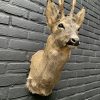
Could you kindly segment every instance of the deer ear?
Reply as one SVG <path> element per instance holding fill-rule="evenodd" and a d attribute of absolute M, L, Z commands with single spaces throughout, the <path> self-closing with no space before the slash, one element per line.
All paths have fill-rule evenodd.
<path fill-rule="evenodd" d="M 85 14 L 85 9 L 83 8 L 76 14 L 76 18 L 74 19 L 76 19 L 76 23 L 80 26 L 81 26 L 84 20 Z"/>
<path fill-rule="evenodd" d="M 47 23 L 51 28 L 52 26 L 56 21 L 57 16 L 59 11 L 58 12 L 58 8 L 52 0 L 47 0 L 47 4 L 45 12 L 46 17 L 47 21 Z"/>

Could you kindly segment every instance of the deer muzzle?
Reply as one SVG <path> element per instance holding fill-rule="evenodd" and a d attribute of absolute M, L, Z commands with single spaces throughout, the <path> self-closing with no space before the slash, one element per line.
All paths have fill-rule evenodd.
<path fill-rule="evenodd" d="M 80 43 L 80 41 L 76 39 L 72 38 L 67 42 L 67 45 L 78 46 Z"/>

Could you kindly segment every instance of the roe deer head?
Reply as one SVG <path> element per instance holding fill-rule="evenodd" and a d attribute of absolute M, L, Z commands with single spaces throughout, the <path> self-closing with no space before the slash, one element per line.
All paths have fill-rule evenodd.
<path fill-rule="evenodd" d="M 75 4 L 76 6 L 76 0 L 73 0 L 72 4 L 72 8 L 70 14 L 69 13 L 66 17 L 64 14 L 64 0 L 59 0 L 59 5 L 57 8 L 56 6 L 53 2 L 52 0 L 48 0 L 46 11 L 46 16 L 48 25 L 50 28 L 54 36 L 55 40 L 57 40 L 58 46 L 71 46 L 69 47 L 78 46 L 79 44 L 79 42 L 78 31 L 80 27 L 83 22 L 85 14 L 85 10 L 84 8 L 76 14 L 74 14 Z"/>
<path fill-rule="evenodd" d="M 31 62 L 29 75 L 27 79 L 27 83 L 26 85 L 29 90 L 30 91 L 37 94 L 47 96 L 52 93 L 52 89 L 53 89 L 55 85 L 58 81 L 60 77 L 61 72 L 64 65 L 68 60 L 70 56 L 71 52 L 71 48 L 76 47 L 80 44 L 78 35 L 78 31 L 82 24 L 84 20 L 85 14 L 85 9 L 83 8 L 76 14 L 74 14 L 75 4 L 76 6 L 76 0 L 73 0 L 72 4 L 72 8 L 70 13 L 66 16 L 65 17 L 64 10 L 64 0 L 59 0 L 59 2 L 58 6 L 52 1 L 54 0 L 47 0 L 47 4 L 45 13 L 46 15 L 47 23 L 51 30 L 51 34 L 49 36 L 47 40 L 46 46 L 45 46 L 44 50 L 40 50 L 33 55 L 31 59 Z"/>

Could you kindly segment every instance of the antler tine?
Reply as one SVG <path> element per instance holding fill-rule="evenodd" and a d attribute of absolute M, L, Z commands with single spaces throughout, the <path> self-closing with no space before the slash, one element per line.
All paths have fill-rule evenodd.
<path fill-rule="evenodd" d="M 64 0 L 59 0 L 59 11 L 63 16 L 64 14 Z"/>
<path fill-rule="evenodd" d="M 73 15 L 76 4 L 76 0 L 73 0 L 72 4 L 72 8 L 70 14 L 71 15 Z"/>
<path fill-rule="evenodd" d="M 59 5 L 61 8 L 59 9 L 63 10 L 64 8 L 64 0 L 59 0 Z"/>
<path fill-rule="evenodd" d="M 47 0 L 47 3 L 52 2 L 54 1 L 52 0 Z"/>
<path fill-rule="evenodd" d="M 47 2 L 50 1 L 52 2 L 54 0 L 47 0 Z"/>

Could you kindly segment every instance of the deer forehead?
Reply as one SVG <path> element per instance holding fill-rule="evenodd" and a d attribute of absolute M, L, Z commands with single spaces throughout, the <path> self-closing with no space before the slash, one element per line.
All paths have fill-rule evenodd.
<path fill-rule="evenodd" d="M 70 16 L 67 17 L 65 17 L 60 20 L 60 21 L 58 22 L 63 24 L 65 28 L 69 29 L 73 29 L 77 30 L 79 27 L 74 21 L 73 19 L 75 19 L 70 17 Z"/>

